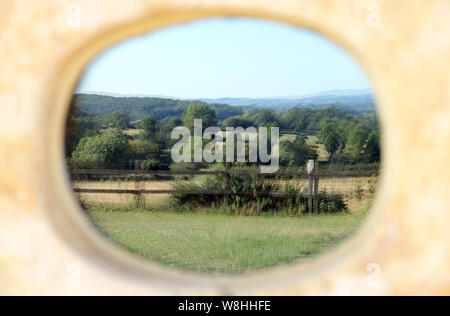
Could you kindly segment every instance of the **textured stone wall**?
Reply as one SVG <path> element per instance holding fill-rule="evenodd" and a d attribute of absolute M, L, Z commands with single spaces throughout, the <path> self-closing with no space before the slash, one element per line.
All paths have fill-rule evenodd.
<path fill-rule="evenodd" d="M 450 294 L 450 103 L 450 1 L 446 0 L 208 0 L 0 0 L 0 294 L 326 294 Z M 384 138 L 384 156 L 383 177 L 373 214 L 356 237 L 308 265 L 280 267 L 256 274 L 233 279 L 214 279 L 185 275 L 134 259 L 110 246 L 92 231 L 84 217 L 76 209 L 62 160 L 62 130 L 68 99 L 82 68 L 96 53 L 124 38 L 172 24 L 215 15 L 240 15 L 271 19 L 316 30 L 343 46 L 358 60 L 370 77 L 377 94 Z"/>

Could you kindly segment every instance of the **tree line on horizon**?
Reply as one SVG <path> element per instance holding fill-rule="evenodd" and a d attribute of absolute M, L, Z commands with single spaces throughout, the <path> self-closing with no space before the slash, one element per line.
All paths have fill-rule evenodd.
<path fill-rule="evenodd" d="M 380 130 L 378 121 L 375 113 L 350 113 L 334 107 L 316 109 L 295 107 L 285 110 L 254 107 L 236 107 L 229 105 L 211 105 L 201 102 L 160 99 L 154 104 L 139 104 L 139 98 L 125 98 L 122 110 L 109 111 L 106 101 L 109 97 L 103 98 L 101 104 L 86 105 L 86 100 L 80 101 L 83 96 L 77 95 L 73 100 L 67 123 L 66 144 L 66 154 L 70 168 L 127 169 L 133 168 L 136 160 L 143 161 L 142 168 L 147 170 L 187 168 L 193 170 L 208 168 L 206 164 L 199 163 L 171 164 L 170 149 L 177 140 L 170 139 L 171 131 L 178 126 L 193 128 L 193 119 L 202 119 L 204 127 L 214 126 L 229 127 L 278 127 L 282 130 L 288 130 L 293 132 L 314 131 L 318 142 L 324 145 L 330 156 L 328 164 L 337 166 L 358 166 L 363 169 L 367 166 L 377 165 L 380 160 Z M 318 159 L 317 147 L 307 143 L 306 136 L 297 135 L 295 139 L 283 140 L 280 144 L 280 165 L 285 168 L 303 168 L 308 159 Z M 137 133 L 130 134 L 125 131 L 131 128 L 135 129 Z M 149 108 L 154 115 L 148 115 Z M 142 110 L 142 116 L 138 116 L 138 112 Z M 243 165 L 251 166 L 250 162 Z"/>

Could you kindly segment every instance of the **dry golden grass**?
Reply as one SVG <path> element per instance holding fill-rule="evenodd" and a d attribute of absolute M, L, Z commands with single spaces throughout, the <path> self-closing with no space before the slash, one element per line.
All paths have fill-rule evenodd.
<path fill-rule="evenodd" d="M 139 134 L 145 130 L 137 129 L 127 129 L 129 130 L 125 130 L 124 129 L 123 134 L 130 136 L 135 136 Z"/>
<path fill-rule="evenodd" d="M 135 203 L 136 199 L 135 195 L 131 194 L 113 194 L 83 193 L 81 194 L 77 194 L 82 201 L 90 203 L 101 203 L 124 204 Z M 115 189 L 132 190 L 136 189 L 136 183 L 133 181 L 73 181 L 73 188 L 92 189 Z M 146 190 L 171 190 L 172 188 L 173 181 L 142 181 L 140 184 L 140 188 Z M 166 200 L 170 196 L 167 194 L 147 194 L 142 196 L 145 203 L 158 204 Z"/>
<path fill-rule="evenodd" d="M 328 151 L 326 150 L 325 145 L 321 144 L 318 143 L 317 136 L 308 136 L 306 140 L 306 143 L 310 145 L 314 146 L 317 148 L 318 158 L 319 161 L 328 161 L 330 157 L 330 155 Z"/>
<path fill-rule="evenodd" d="M 297 136 L 294 134 L 285 134 L 280 137 L 280 141 L 293 141 L 291 142 L 295 141 L 295 140 Z"/>

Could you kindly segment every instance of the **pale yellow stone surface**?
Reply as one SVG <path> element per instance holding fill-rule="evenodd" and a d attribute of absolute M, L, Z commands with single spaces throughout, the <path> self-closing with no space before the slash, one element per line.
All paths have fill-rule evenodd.
<path fill-rule="evenodd" d="M 450 0 L 246 0 L 0 0 L 0 294 L 301 294 L 450 294 Z M 317 30 L 343 46 L 359 61 L 370 77 L 377 93 L 384 130 L 384 174 L 373 216 L 357 236 L 338 249 L 305 266 L 289 266 L 235 279 L 215 279 L 179 274 L 129 258 L 109 246 L 102 254 L 96 247 L 104 242 L 90 231 L 86 220 L 78 214 L 71 196 L 67 179 L 62 174 L 62 125 L 68 97 L 82 66 L 99 51 L 127 36 L 173 23 L 213 15 L 242 15 L 273 19 Z M 373 14 L 379 7 L 381 15 L 379 27 L 373 27 Z M 75 28 L 77 6 L 80 10 L 80 26 Z M 112 256 L 122 262 L 114 266 Z M 141 271 L 135 275 L 126 271 Z"/>

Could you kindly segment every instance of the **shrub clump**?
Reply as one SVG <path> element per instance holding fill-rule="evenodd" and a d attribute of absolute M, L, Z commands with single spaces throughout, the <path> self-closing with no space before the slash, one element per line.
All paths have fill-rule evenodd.
<path fill-rule="evenodd" d="M 225 196 L 221 195 L 175 194 L 171 197 L 172 201 L 176 206 L 181 207 L 185 210 L 194 210 L 198 208 L 215 206 L 221 208 L 226 207 L 230 213 L 251 215 L 262 214 L 277 214 L 300 215 L 308 212 L 308 198 L 303 195 L 296 195 L 296 193 L 307 193 L 306 189 L 298 183 L 279 181 L 279 179 L 262 179 L 258 176 L 238 175 L 232 175 L 230 181 L 230 187 L 233 194 Z M 174 190 L 197 191 L 207 191 L 226 190 L 226 176 L 202 177 L 201 181 L 181 182 L 177 182 L 174 186 Z M 326 192 L 321 192 L 321 197 L 319 200 L 319 213 L 336 213 L 348 211 L 347 203 L 342 195 L 326 195 Z M 238 194 L 244 192 L 249 194 L 244 195 Z M 268 192 L 273 193 L 268 196 Z M 277 192 L 282 193 L 277 196 Z"/>

